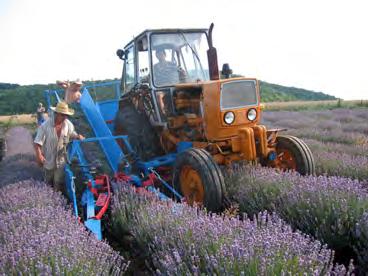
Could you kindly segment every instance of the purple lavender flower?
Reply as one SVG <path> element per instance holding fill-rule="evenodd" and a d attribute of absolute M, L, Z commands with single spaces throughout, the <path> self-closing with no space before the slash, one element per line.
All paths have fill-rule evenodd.
<path fill-rule="evenodd" d="M 359 267 L 361 274 L 366 273 L 368 270 L 368 212 L 365 212 L 363 216 L 361 218 L 356 224 L 354 236 L 357 241 L 356 245 L 354 249 L 358 257 L 358 261 L 360 265 Z"/>
<path fill-rule="evenodd" d="M 296 173 L 279 173 L 274 170 L 266 168 L 245 167 L 235 171 L 227 178 L 227 189 L 231 198 L 238 203 L 240 210 L 251 215 L 266 209 L 272 212 L 276 212 L 293 227 L 313 236 L 322 242 L 327 244 L 340 254 L 344 251 L 347 258 L 349 258 L 348 251 L 353 252 L 354 244 L 361 241 L 354 237 L 355 225 L 362 217 L 364 210 L 368 210 L 368 192 L 363 183 L 349 178 L 321 176 L 317 177 L 311 176 L 303 177 Z"/>
<path fill-rule="evenodd" d="M 114 197 L 112 209 L 112 227 L 116 233 L 128 230 L 134 236 L 141 251 L 146 252 L 154 266 L 153 270 L 157 274 L 172 275 L 204 274 L 209 275 L 262 275 L 305 274 L 315 275 L 332 273 L 333 269 L 332 261 L 333 257 L 333 252 L 305 235 L 294 231 L 279 218 L 266 212 L 256 215 L 252 220 L 245 218 L 241 220 L 213 214 L 207 214 L 205 211 L 182 204 L 181 205 L 171 202 L 161 202 L 154 198 L 139 195 L 129 189 L 123 188 L 121 192 Z M 345 273 L 345 267 L 336 267 L 336 273 Z"/>
<path fill-rule="evenodd" d="M 1 174 L 0 183 L 0 188 L 8 184 L 32 178 L 38 180 L 42 180 L 43 176 L 42 169 L 37 165 L 34 155 L 25 154 L 27 155 L 22 154 L 18 154 L 13 156 L 5 157 L 0 164 L 0 176 Z"/>
<path fill-rule="evenodd" d="M 302 138 L 306 138 L 326 142 L 335 142 L 343 144 L 358 145 L 367 145 L 368 143 L 367 135 L 368 131 L 368 125 L 366 119 L 368 113 L 367 109 L 335 109 L 337 110 L 309 111 L 298 111 L 300 112 L 282 111 L 275 112 L 271 111 L 267 111 L 263 113 L 263 123 L 269 127 L 287 128 L 289 134 Z"/>
<path fill-rule="evenodd" d="M 9 275 L 14 274 L 38 274 L 43 275 L 58 274 L 98 275 L 121 274 L 126 270 L 127 262 L 107 244 L 96 239 L 86 231 L 83 225 L 78 222 L 71 212 L 66 209 L 65 200 L 44 183 L 30 180 L 6 186 L 0 190 L 0 249 L 2 253 L 0 257 L 0 274 Z"/>

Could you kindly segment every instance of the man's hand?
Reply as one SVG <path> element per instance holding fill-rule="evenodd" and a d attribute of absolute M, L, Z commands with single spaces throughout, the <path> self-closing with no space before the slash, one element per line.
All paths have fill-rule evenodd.
<path fill-rule="evenodd" d="M 42 167 L 44 164 L 46 160 L 42 153 L 41 154 L 37 154 L 36 156 L 36 160 L 38 164 L 38 165 Z"/>
<path fill-rule="evenodd" d="M 37 160 L 38 165 L 42 167 L 44 164 L 46 160 L 41 150 L 41 145 L 40 145 L 36 143 L 34 143 L 35 152 L 36 158 L 36 162 Z"/>
<path fill-rule="evenodd" d="M 84 140 L 85 138 L 83 135 L 79 134 L 78 133 L 77 139 L 80 140 Z"/>

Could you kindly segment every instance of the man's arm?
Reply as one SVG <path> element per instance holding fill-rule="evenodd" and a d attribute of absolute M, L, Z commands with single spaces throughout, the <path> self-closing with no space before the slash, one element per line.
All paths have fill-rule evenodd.
<path fill-rule="evenodd" d="M 79 134 L 74 130 L 71 134 L 70 137 L 71 139 L 82 140 L 86 138 L 82 135 L 80 134 Z"/>
<path fill-rule="evenodd" d="M 69 121 L 70 125 L 71 135 L 70 133 L 70 138 L 73 139 L 82 140 L 86 138 L 83 135 L 79 134 L 75 131 L 75 128 L 73 124 Z"/>
<path fill-rule="evenodd" d="M 36 155 L 36 159 L 37 163 L 41 166 L 43 166 L 43 163 L 44 165 L 46 159 L 45 158 L 42 152 L 42 146 L 40 144 L 34 143 L 34 147 Z"/>
<path fill-rule="evenodd" d="M 34 146 L 36 158 L 37 163 L 42 167 L 46 160 L 42 152 L 42 147 L 45 141 L 45 131 L 43 126 L 42 126 L 38 128 L 36 136 L 34 140 Z"/>

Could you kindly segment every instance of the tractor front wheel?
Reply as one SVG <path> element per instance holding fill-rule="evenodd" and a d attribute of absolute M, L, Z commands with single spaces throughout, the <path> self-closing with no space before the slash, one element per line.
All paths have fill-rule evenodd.
<path fill-rule="evenodd" d="M 173 180 L 174 188 L 185 197 L 186 201 L 189 205 L 197 204 L 205 207 L 210 211 L 217 211 L 221 209 L 225 188 L 223 175 L 219 167 L 210 154 L 206 150 L 193 148 L 179 154 L 175 163 L 173 175 Z"/>
<path fill-rule="evenodd" d="M 308 146 L 300 139 L 296 137 L 288 135 L 279 135 L 276 139 L 276 150 L 277 156 L 275 160 L 269 163 L 270 166 L 286 171 L 287 170 L 293 170 L 298 172 L 302 175 L 311 175 L 315 174 L 315 165 L 313 156 Z"/>

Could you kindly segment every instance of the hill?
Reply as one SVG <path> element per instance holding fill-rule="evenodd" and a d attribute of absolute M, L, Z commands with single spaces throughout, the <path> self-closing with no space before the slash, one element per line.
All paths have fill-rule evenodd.
<path fill-rule="evenodd" d="M 283 86 L 281 85 L 264 82 L 265 81 L 260 81 L 261 92 L 261 96 L 262 102 L 275 102 L 275 101 L 279 102 L 288 101 L 310 101 L 333 100 L 337 100 L 337 98 L 333 96 L 328 95 L 321 92 L 316 92 L 309 90 L 299 88 Z"/>
<path fill-rule="evenodd" d="M 45 102 L 44 97 L 44 91 L 48 89 L 59 89 L 55 84 L 41 85 L 43 84 L 27 85 L 22 85 L 6 83 L 0 83 L 0 115 L 9 115 L 29 113 L 34 113 L 37 106 L 38 102 Z M 283 86 L 260 81 L 261 89 L 261 96 L 262 102 L 283 101 L 305 101 L 328 100 L 337 99 L 334 97 L 320 92 L 316 92 L 304 89 Z M 91 82 L 84 82 L 87 84 L 91 84 Z M 107 82 L 111 80 L 103 80 Z M 95 81 L 99 83 L 103 81 Z"/>

